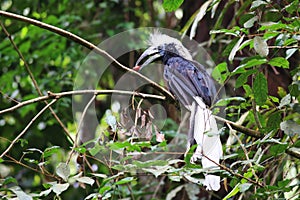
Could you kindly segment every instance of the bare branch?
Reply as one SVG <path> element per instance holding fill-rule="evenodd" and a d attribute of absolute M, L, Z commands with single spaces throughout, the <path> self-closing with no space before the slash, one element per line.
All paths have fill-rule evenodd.
<path fill-rule="evenodd" d="M 300 149 L 295 147 L 292 147 L 286 150 L 287 155 L 288 154 L 296 158 L 300 159 Z"/>
<path fill-rule="evenodd" d="M 258 131 L 253 130 L 246 127 L 240 125 L 236 123 L 226 119 L 222 118 L 218 116 L 214 116 L 218 121 L 226 123 L 231 125 L 232 127 L 232 128 L 245 134 L 256 138 L 260 138 L 263 137 L 263 134 Z"/>
<path fill-rule="evenodd" d="M 0 158 L 1 158 L 7 153 L 8 153 L 13 146 L 18 140 L 19 139 L 24 135 L 29 128 L 42 113 L 49 107 L 58 100 L 56 99 L 53 100 L 47 105 L 36 115 L 32 118 L 32 119 L 23 130 L 11 143 L 7 149 L 1 154 Z"/>
<path fill-rule="evenodd" d="M 5 34 L 6 34 L 14 48 L 18 54 L 20 58 L 24 63 L 24 65 L 33 83 L 33 84 L 40 96 L 42 96 L 41 90 L 39 88 L 37 82 L 34 77 L 29 67 L 29 66 L 20 50 L 19 50 L 17 46 L 13 40 L 11 36 L 3 24 L 1 20 L 0 23 L 0 24 Z"/>
<path fill-rule="evenodd" d="M 250 178 L 244 176 L 240 174 L 235 172 L 231 169 L 227 167 L 224 165 L 218 163 L 206 156 L 207 155 L 202 154 L 203 156 L 204 157 L 215 164 L 215 165 L 219 166 L 219 167 L 235 176 L 241 178 L 241 179 L 245 179 L 249 182 L 259 186 L 259 187 L 263 187 L 262 183 L 255 181 Z"/>
<path fill-rule="evenodd" d="M 74 152 L 76 147 L 77 147 L 78 138 L 80 129 L 81 129 L 82 124 L 87 111 L 90 106 L 94 101 L 96 97 L 96 95 L 93 95 L 92 97 L 85 107 L 81 115 L 78 126 L 76 133 L 75 138 L 71 152 L 68 159 L 66 163 L 69 164 L 71 158 Z"/>
<path fill-rule="evenodd" d="M 34 77 L 32 72 L 31 71 L 29 66 L 22 53 L 17 46 L 9 33 L 1 21 L 0 20 L 0 24 L 5 33 L 9 39 L 14 48 L 18 54 L 20 58 L 24 63 L 24 65 L 37 92 L 38 92 L 39 96 L 43 96 L 43 95 L 39 87 L 35 78 Z M 51 112 L 51 113 L 58 122 L 63 129 L 65 133 L 70 139 L 73 143 L 74 142 L 69 132 L 63 123 L 51 107 L 49 107 L 49 109 Z M 48 105 L 48 102 L 46 101 L 43 102 L 47 105 Z"/>
<path fill-rule="evenodd" d="M 92 94 L 98 95 L 109 94 L 114 94 L 112 93 L 123 95 L 133 95 L 138 96 L 144 98 L 151 98 L 161 100 L 165 100 L 165 97 L 163 96 L 149 94 L 141 93 L 133 91 L 112 90 L 76 90 L 74 91 L 70 91 L 58 93 L 53 93 L 49 91 L 48 90 L 48 95 L 43 96 L 28 100 L 6 109 L 4 109 L 0 111 L 0 115 L 9 112 L 13 111 L 21 107 L 38 102 L 51 99 L 58 99 L 67 96 L 75 95 Z"/>
<path fill-rule="evenodd" d="M 244 156 L 245 154 L 246 159 L 249 163 L 249 168 L 250 166 L 253 175 L 255 176 L 257 182 L 259 180 L 258 176 L 256 174 L 252 164 L 250 161 L 249 154 L 247 150 L 244 145 L 240 139 L 236 134 L 236 130 L 233 130 L 233 129 L 229 123 L 227 123 L 228 128 L 229 127 L 231 135 L 232 133 L 234 137 L 235 137 L 243 151 L 244 151 Z"/>
<path fill-rule="evenodd" d="M 35 168 L 29 166 L 23 163 L 8 155 L 6 155 L 4 156 L 11 160 L 10 162 L 12 162 L 21 166 L 28 169 L 38 173 L 43 174 L 43 175 L 48 177 L 51 178 L 58 180 L 59 180 L 61 179 L 53 174 L 47 173 L 46 173 Z"/>
<path fill-rule="evenodd" d="M 166 89 L 150 79 L 136 71 L 132 69 L 125 66 L 118 61 L 110 55 L 110 54 L 91 43 L 72 33 L 59 28 L 39 21 L 19 15 L 12 13 L 4 11 L 0 11 L 0 16 L 5 16 L 7 17 L 16 19 L 39 27 L 50 31 L 56 33 L 73 41 L 89 49 L 94 51 L 98 54 L 103 56 L 115 63 L 121 68 L 137 76 L 138 76 L 146 81 L 165 95 L 173 99 L 175 99 L 175 97 Z"/>

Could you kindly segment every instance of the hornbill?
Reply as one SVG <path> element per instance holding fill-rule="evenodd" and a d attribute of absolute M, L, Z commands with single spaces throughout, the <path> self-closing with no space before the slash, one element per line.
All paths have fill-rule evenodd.
<path fill-rule="evenodd" d="M 138 59 L 134 68 L 136 70 L 140 70 L 152 62 L 159 59 L 164 63 L 164 77 L 170 91 L 178 100 L 190 113 L 189 129 L 187 141 L 187 153 L 192 145 L 197 144 L 197 146 L 190 160 L 191 164 L 199 159 L 201 159 L 202 167 L 210 169 L 218 169 L 218 165 L 220 158 L 222 155 L 222 146 L 219 135 L 216 121 L 210 109 L 216 96 L 216 91 L 214 83 L 212 79 L 201 64 L 195 61 L 188 50 L 183 45 L 180 41 L 167 35 L 155 32 L 149 37 L 149 46 Z M 207 190 L 214 190 L 216 191 L 220 189 L 220 176 L 209 174 L 205 174 L 205 179 L 203 183 Z M 147 57 L 150 57 L 141 65 L 139 63 Z"/>

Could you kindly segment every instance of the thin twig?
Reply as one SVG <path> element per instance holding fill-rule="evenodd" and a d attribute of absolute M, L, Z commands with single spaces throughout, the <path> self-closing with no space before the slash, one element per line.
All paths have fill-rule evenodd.
<path fill-rule="evenodd" d="M 20 102 L 13 98 L 12 98 L 6 94 L 1 91 L 0 90 L 0 94 L 4 95 L 3 96 L 11 101 L 12 101 L 18 104 L 19 102 L 20 104 Z"/>
<path fill-rule="evenodd" d="M 24 167 L 31 170 L 36 172 L 39 173 L 43 174 L 45 176 L 56 179 L 56 180 L 60 180 L 60 178 L 52 174 L 48 173 L 44 173 L 35 168 L 33 168 L 23 163 L 8 155 L 5 155 L 5 157 L 9 158 L 11 161 L 12 162 L 22 166 L 23 167 Z"/>
<path fill-rule="evenodd" d="M 1 154 L 0 158 L 1 158 L 7 153 L 8 153 L 13 146 L 26 132 L 29 128 L 42 113 L 49 107 L 58 100 L 56 99 L 53 100 L 47 105 L 36 115 L 32 118 L 32 119 L 23 130 L 11 143 L 7 149 Z"/>
<path fill-rule="evenodd" d="M 37 82 L 34 77 L 33 74 L 30 69 L 29 66 L 26 61 L 23 55 L 17 46 L 9 33 L 3 24 L 1 20 L 0 23 L 0 24 L 4 32 L 10 41 L 14 48 L 18 54 L 20 58 L 24 63 L 25 68 L 27 71 L 29 75 L 31 80 L 32 80 L 33 84 L 37 91 L 40 96 L 42 96 L 42 93 L 38 86 Z"/>
<path fill-rule="evenodd" d="M 203 156 L 204 157 L 215 164 L 216 165 L 235 176 L 240 178 L 245 179 L 249 182 L 259 186 L 262 187 L 264 186 L 260 183 L 255 181 L 240 174 L 235 172 L 229 168 L 224 165 L 218 163 L 206 156 L 207 155 L 202 154 Z"/>
<path fill-rule="evenodd" d="M 91 172 L 94 172 L 93 168 L 89 161 L 88 160 L 84 154 L 83 158 L 84 160 Z M 98 179 L 95 179 L 95 181 L 98 187 L 100 187 L 100 184 Z"/>
<path fill-rule="evenodd" d="M 7 17 L 16 19 L 39 27 L 50 31 L 56 33 L 73 41 L 87 48 L 96 52 L 96 53 L 105 57 L 111 61 L 115 63 L 121 68 L 137 76 L 138 76 L 146 81 L 165 95 L 173 99 L 175 99 L 175 97 L 166 89 L 147 77 L 136 71 L 123 65 L 108 53 L 105 51 L 99 48 L 95 45 L 72 33 L 54 26 L 45 23 L 29 18 L 16 14 L 4 11 L 0 11 L 0 16 L 5 16 Z"/>
<path fill-rule="evenodd" d="M 250 159 L 248 155 L 249 154 L 243 144 L 239 137 L 237 136 L 235 132 L 237 131 L 235 129 L 234 131 L 230 124 L 227 123 L 228 128 L 229 127 L 231 134 L 233 134 L 236 139 L 240 145 L 242 149 L 244 152 L 246 159 L 246 160 L 250 161 Z M 258 176 L 256 174 L 254 168 L 253 170 L 253 166 L 251 162 L 249 162 L 249 165 L 251 169 L 253 175 L 255 176 L 256 180 L 259 180 Z"/>
<path fill-rule="evenodd" d="M 96 95 L 93 95 L 92 97 L 85 107 L 80 118 L 78 126 L 76 133 L 75 138 L 71 152 L 69 157 L 66 163 L 68 164 L 75 150 L 75 149 L 77 146 L 78 139 L 79 133 L 81 129 L 82 124 L 87 111 L 90 106 L 94 101 L 96 97 Z"/>
<path fill-rule="evenodd" d="M 35 88 L 39 95 L 39 96 L 43 96 L 43 95 L 39 87 L 35 78 L 34 77 L 32 72 L 31 71 L 29 66 L 22 53 L 19 49 L 15 43 L 13 39 L 3 24 L 1 20 L 0 23 L 0 24 L 5 33 L 9 39 L 14 48 L 18 54 L 20 58 L 23 62 L 26 70 L 29 75 L 30 78 Z M 63 123 L 51 107 L 49 107 L 49 109 L 51 112 L 51 113 L 63 129 L 68 138 L 73 142 L 72 138 L 71 137 L 69 132 Z M 48 102 L 44 100 L 44 102 L 47 106 L 48 104 Z"/>
<path fill-rule="evenodd" d="M 133 95 L 138 96 L 144 98 L 151 98 L 161 100 L 165 100 L 165 97 L 163 96 L 149 94 L 141 93 L 133 91 L 113 90 L 77 90 L 73 91 L 69 91 L 58 93 L 53 93 L 49 91 L 48 90 L 48 95 L 43 96 L 28 100 L 6 109 L 4 109 L 0 111 L 0 115 L 9 112 L 13 111 L 21 107 L 38 102 L 51 99 L 58 99 L 67 96 L 76 95 L 91 94 L 91 93 L 96 95 L 111 94 L 116 93 L 114 94 L 127 95 Z"/>
<path fill-rule="evenodd" d="M 218 116 L 214 116 L 216 120 L 217 120 L 224 123 L 230 124 L 232 127 L 232 128 L 245 134 L 256 138 L 260 138 L 263 137 L 263 134 L 258 131 L 253 130 L 246 127 L 240 125 L 236 123 L 226 119 L 222 118 Z"/>

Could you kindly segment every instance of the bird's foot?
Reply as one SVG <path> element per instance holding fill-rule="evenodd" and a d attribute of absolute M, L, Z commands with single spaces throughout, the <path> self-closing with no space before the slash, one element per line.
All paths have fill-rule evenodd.
<path fill-rule="evenodd" d="M 202 149 L 199 145 L 196 149 L 196 150 L 192 156 L 190 160 L 191 163 L 194 164 L 198 161 L 196 160 L 201 160 L 202 158 Z"/>

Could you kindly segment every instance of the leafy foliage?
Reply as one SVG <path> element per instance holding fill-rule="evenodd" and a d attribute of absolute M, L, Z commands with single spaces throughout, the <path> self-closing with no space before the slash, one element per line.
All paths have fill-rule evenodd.
<path fill-rule="evenodd" d="M 77 144 L 78 131 L 72 115 L 72 103 L 69 97 L 59 98 L 52 107 L 53 113 L 48 111 L 41 115 L 8 152 L 0 158 L 0 196 L 4 199 L 52 199 L 119 199 L 123 198 L 140 199 L 197 199 L 201 198 L 238 199 L 259 199 L 276 198 L 295 199 L 299 198 L 300 144 L 299 140 L 300 126 L 299 102 L 300 98 L 299 41 L 300 36 L 299 1 L 295 0 L 273 2 L 261 0 L 230 1 L 210 0 L 200 4 L 196 1 L 164 0 L 162 9 L 160 3 L 143 0 L 125 1 L 86 1 L 78 3 L 73 1 L 14 1 L 6 0 L 0 3 L 1 9 L 20 14 L 72 32 L 96 44 L 108 37 L 123 31 L 137 27 L 158 25 L 175 29 L 196 39 L 201 35 L 205 35 L 204 28 L 211 30 L 201 45 L 211 52 L 212 57 L 217 64 L 212 73 L 213 78 L 227 91 L 227 97 L 223 97 L 213 106 L 217 108 L 224 107 L 226 122 L 220 132 L 224 151 L 224 157 L 219 170 L 213 172 L 222 176 L 222 190 L 215 193 L 206 193 L 202 190 L 203 176 L 208 170 L 189 162 L 194 145 L 184 159 L 181 152 L 172 152 L 173 148 L 184 142 L 184 127 L 178 126 L 177 112 L 171 102 L 166 102 L 170 112 L 162 130 L 158 131 L 156 120 L 147 109 L 148 102 L 139 97 L 133 96 L 132 108 L 128 108 L 128 114 L 134 116 L 135 122 L 130 128 L 124 124 L 124 115 L 115 111 L 108 95 L 97 96 L 99 122 L 90 140 Z M 46 30 L 1 15 L 0 21 L 2 25 L 0 29 L 0 80 L 1 84 L 0 112 L 22 102 L 36 98 L 41 95 L 47 95 L 47 91 L 60 92 L 72 90 L 77 70 L 88 51 L 74 42 Z M 33 104 L 0 114 L 0 150 L 2 154 L 45 105 L 44 100 Z M 112 89 L 117 79 L 122 75 L 123 71 L 112 67 L 105 74 L 99 84 L 100 89 Z M 118 58 L 128 66 L 132 66 L 133 54 Z M 180 10 L 190 19 L 177 18 L 173 13 Z M 171 152 L 180 154 L 168 159 L 162 156 Z M 17 47 L 16 49 L 5 31 L 6 30 Z M 169 143 L 174 137 L 178 143 Z M 257 137 L 253 137 L 250 131 L 257 133 Z M 26 62 L 19 56 L 20 51 Z M 85 99 L 83 94 L 78 100 Z M 144 160 L 138 156 L 146 156 Z"/>
<path fill-rule="evenodd" d="M 163 5 L 164 9 L 168 12 L 174 11 L 178 9 L 183 2 L 183 0 L 164 0 Z"/>

